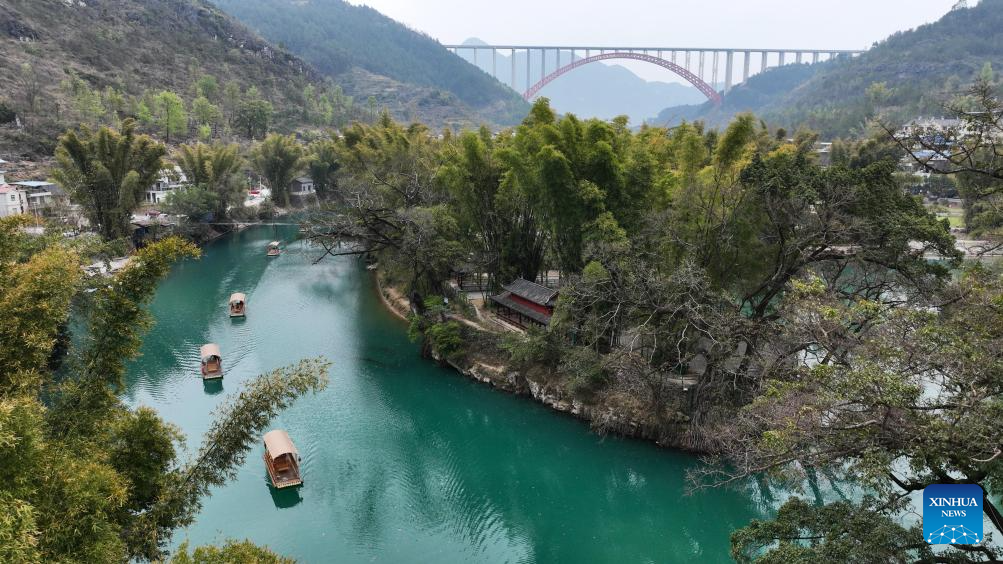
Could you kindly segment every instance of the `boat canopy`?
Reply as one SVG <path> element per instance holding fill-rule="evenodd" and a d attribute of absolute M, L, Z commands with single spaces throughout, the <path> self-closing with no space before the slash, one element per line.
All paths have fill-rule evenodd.
<path fill-rule="evenodd" d="M 230 296 L 229 303 L 232 304 L 239 303 L 243 303 L 246 301 L 246 297 L 244 293 L 235 293 Z"/>
<path fill-rule="evenodd" d="M 276 248 L 280 246 L 280 243 L 277 241 L 271 241 L 268 246 L 271 247 Z"/>
<path fill-rule="evenodd" d="M 298 452 L 293 444 L 286 431 L 282 430 L 272 430 L 264 435 L 264 442 L 269 457 L 273 459 L 286 454 L 292 454 L 298 456 Z"/>
<path fill-rule="evenodd" d="M 210 360 L 214 357 L 218 359 L 221 358 L 220 347 L 216 344 L 209 343 L 211 344 L 206 344 L 201 347 L 200 352 L 201 360 L 204 362 Z"/>

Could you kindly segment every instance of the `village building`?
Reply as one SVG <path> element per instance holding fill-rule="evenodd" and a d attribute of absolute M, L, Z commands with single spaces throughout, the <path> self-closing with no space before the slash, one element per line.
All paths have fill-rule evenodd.
<path fill-rule="evenodd" d="M 176 166 L 172 168 L 163 169 L 158 180 L 145 192 L 145 202 L 149 204 L 157 204 L 162 203 L 170 192 L 187 184 L 187 178 L 179 167 Z"/>
<path fill-rule="evenodd" d="M 521 328 L 527 328 L 533 326 L 545 327 L 549 325 L 554 312 L 558 296 L 557 290 L 520 278 L 507 285 L 503 285 L 503 293 L 491 297 L 491 301 L 497 315 L 502 319 Z"/>
<path fill-rule="evenodd" d="M 303 176 L 305 177 L 298 177 L 291 182 L 289 186 L 289 191 L 291 196 L 302 197 L 313 195 L 316 193 L 314 182 L 312 178 Z"/>
<path fill-rule="evenodd" d="M 27 197 L 25 191 L 17 186 L 6 184 L 5 175 L 5 171 L 0 171 L 0 217 L 5 217 L 27 213 L 28 209 Z"/>
<path fill-rule="evenodd" d="M 23 181 L 13 183 L 13 185 L 18 187 L 26 193 L 28 213 L 38 216 L 50 216 L 55 208 L 68 206 L 70 202 L 68 197 L 64 191 L 52 182 L 44 181 Z"/>

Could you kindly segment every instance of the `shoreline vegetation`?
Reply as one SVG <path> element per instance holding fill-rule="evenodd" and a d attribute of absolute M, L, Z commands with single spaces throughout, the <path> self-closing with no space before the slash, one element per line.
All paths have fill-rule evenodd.
<path fill-rule="evenodd" d="M 611 433 L 624 438 L 641 440 L 651 442 L 660 447 L 677 449 L 695 454 L 706 454 L 697 444 L 688 442 L 684 427 L 676 425 L 669 429 L 650 420 L 646 421 L 642 413 L 616 413 L 612 408 L 586 402 L 580 399 L 566 397 L 556 388 L 541 378 L 538 370 L 517 370 L 511 367 L 508 361 L 497 358 L 485 359 L 477 356 L 458 358 L 445 358 L 433 350 L 428 358 L 443 366 L 448 366 L 462 376 L 511 394 L 528 398 L 557 412 L 571 416 L 589 425 L 594 432 Z M 412 312 L 410 301 L 396 288 L 386 284 L 378 268 L 371 272 L 375 291 L 386 310 L 406 324 Z M 488 341 L 501 338 L 501 334 L 481 329 Z"/>

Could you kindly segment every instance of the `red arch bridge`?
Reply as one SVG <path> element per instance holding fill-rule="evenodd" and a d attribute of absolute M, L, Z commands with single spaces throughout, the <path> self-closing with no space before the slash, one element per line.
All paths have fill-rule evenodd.
<path fill-rule="evenodd" d="M 529 46 L 468 44 L 444 46 L 501 81 L 506 69 L 511 78 L 506 83 L 528 101 L 535 97 L 542 88 L 565 74 L 593 62 L 618 59 L 642 61 L 668 69 L 694 86 L 711 101 L 718 105 L 734 85 L 746 81 L 752 75 L 772 67 L 790 64 L 816 63 L 841 57 L 857 56 L 863 51 L 831 49 L 761 49 L 650 47 L 623 47 Z"/>

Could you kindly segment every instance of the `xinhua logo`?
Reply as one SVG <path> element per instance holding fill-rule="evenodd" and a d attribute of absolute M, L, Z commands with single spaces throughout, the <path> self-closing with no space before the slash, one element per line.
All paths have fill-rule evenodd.
<path fill-rule="evenodd" d="M 983 491 L 980 486 L 972 484 L 936 484 L 925 487 L 923 495 L 923 532 L 925 540 L 931 544 L 977 544 L 983 541 Z"/>

